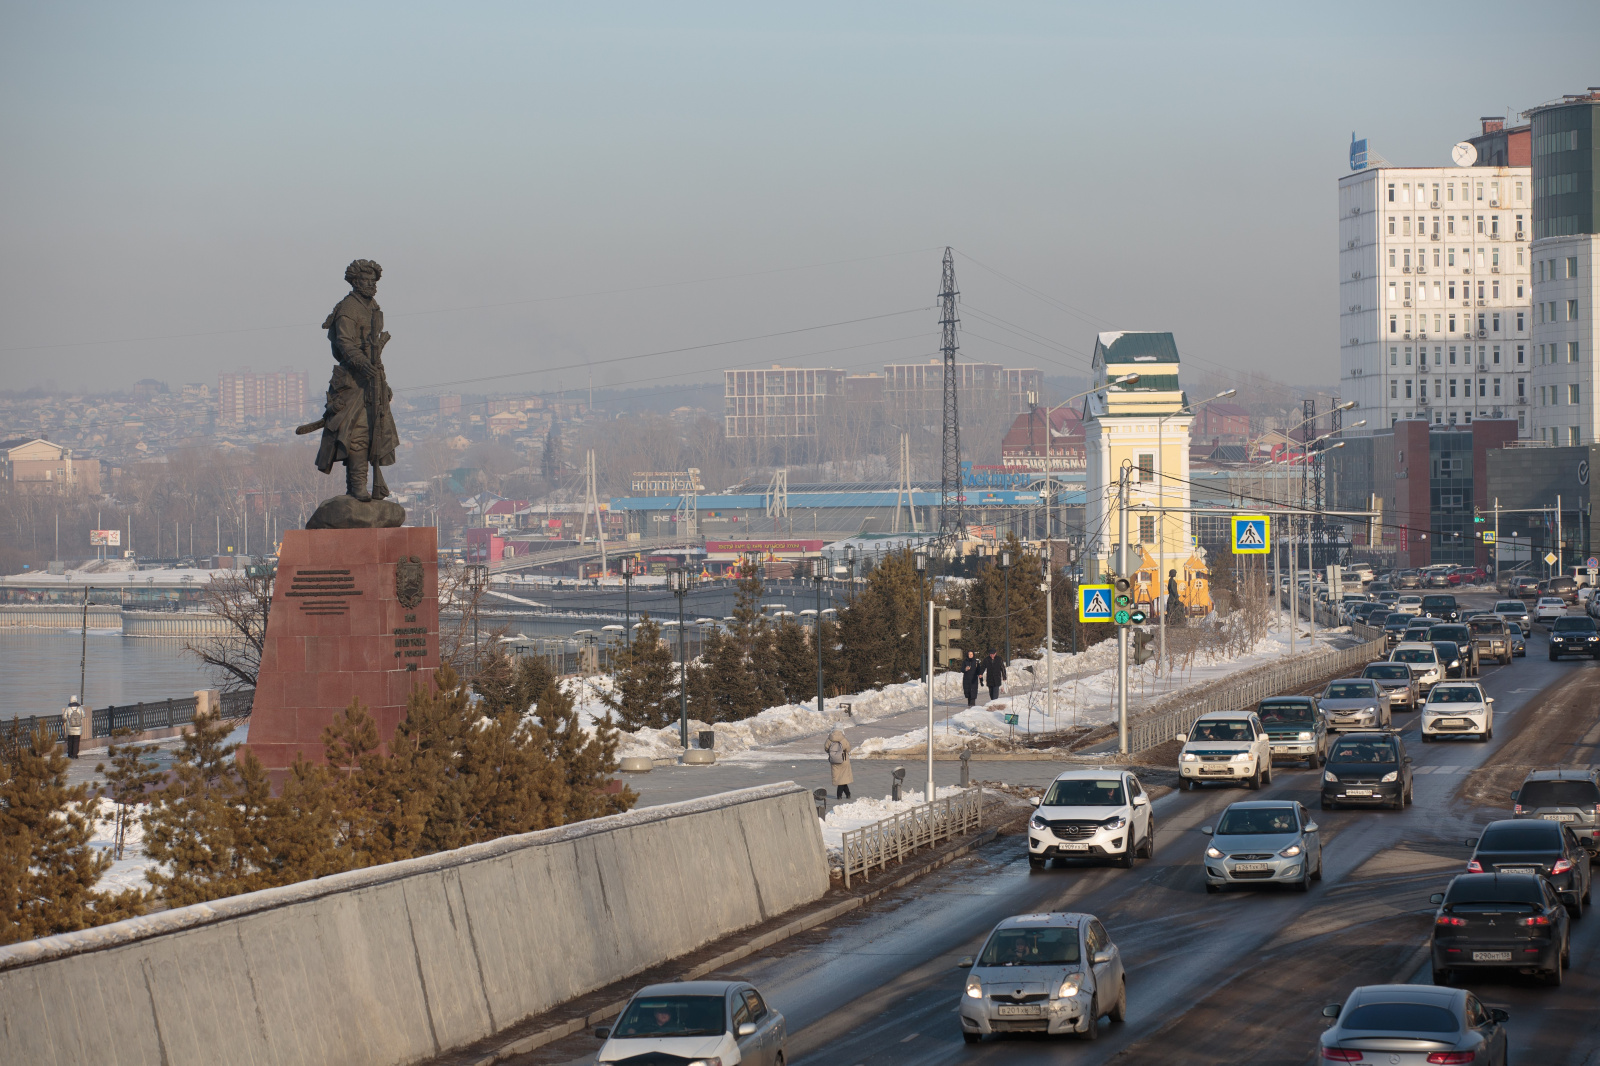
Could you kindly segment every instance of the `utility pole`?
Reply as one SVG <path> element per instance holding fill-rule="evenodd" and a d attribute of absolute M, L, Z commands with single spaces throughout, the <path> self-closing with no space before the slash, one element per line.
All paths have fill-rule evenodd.
<path fill-rule="evenodd" d="M 625 647 L 631 650 L 631 582 L 634 575 L 634 561 L 630 559 L 624 559 L 621 566 L 625 589 L 625 623 L 624 627 Z"/>
<path fill-rule="evenodd" d="M 1494 550 L 1491 555 L 1494 577 L 1497 587 L 1498 582 L 1499 538 L 1499 520 L 1500 510 L 1497 496 L 1493 499 L 1494 513 L 1494 529 L 1495 539 Z"/>
<path fill-rule="evenodd" d="M 926 802 L 933 802 L 935 795 L 933 746 L 934 742 L 934 694 L 933 677 L 934 645 L 936 622 L 934 605 L 930 597 L 927 605 L 928 637 L 928 646 L 927 651 L 929 666 L 927 677 L 927 720 L 926 761 L 927 781 Z M 947 252 L 947 266 L 949 261 Z"/>
<path fill-rule="evenodd" d="M 88 705 L 84 688 L 86 682 L 87 614 L 92 586 L 85 586 L 83 600 L 83 615 L 81 635 L 80 672 L 80 683 L 78 691 L 80 705 Z M 90 724 L 89 735 L 93 737 L 93 713 L 92 708 L 86 712 Z"/>
<path fill-rule="evenodd" d="M 824 686 L 822 628 L 823 617 L 822 598 L 823 583 L 825 576 L 825 561 L 820 555 L 812 561 L 812 570 L 816 586 L 816 610 L 813 634 L 817 657 L 817 712 L 820 717 L 824 712 Z"/>
<path fill-rule="evenodd" d="M 1127 754 L 1129 750 L 1127 702 L 1128 692 L 1128 625 L 1118 625 L 1118 678 L 1117 697 L 1119 753 Z M 1119 540 L 1115 570 L 1119 578 L 1125 578 L 1129 555 L 1128 548 L 1129 529 L 1127 500 L 1130 465 L 1125 460 L 1120 472 L 1118 491 L 1118 518 Z"/>
<path fill-rule="evenodd" d="M 943 422 L 940 517 L 939 532 L 946 535 L 964 533 L 963 490 L 961 479 L 956 355 L 958 347 L 957 338 L 956 287 L 952 249 L 948 247 L 944 251 L 940 300 L 944 379 L 943 386 Z"/>
<path fill-rule="evenodd" d="M 680 672 L 680 742 L 683 749 L 687 750 L 689 746 L 687 735 L 687 697 L 684 610 L 684 600 L 687 590 L 688 572 L 687 565 L 671 569 L 668 574 L 671 591 L 676 595 L 678 602 L 678 636 Z"/>

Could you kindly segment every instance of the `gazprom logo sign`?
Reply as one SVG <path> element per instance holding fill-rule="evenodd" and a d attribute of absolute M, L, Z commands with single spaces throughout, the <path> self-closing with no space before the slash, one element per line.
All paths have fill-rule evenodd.
<path fill-rule="evenodd" d="M 1357 140 L 1353 131 L 1349 154 L 1350 170 L 1355 171 L 1365 169 L 1367 165 L 1367 140 L 1364 138 Z"/>

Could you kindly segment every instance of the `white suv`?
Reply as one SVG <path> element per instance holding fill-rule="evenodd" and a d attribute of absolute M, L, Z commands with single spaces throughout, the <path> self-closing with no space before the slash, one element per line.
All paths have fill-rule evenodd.
<path fill-rule="evenodd" d="M 1150 798 L 1133 774 L 1121 769 L 1088 769 L 1063 772 L 1047 789 L 1028 825 L 1028 858 L 1031 869 L 1042 868 L 1050 858 L 1111 858 L 1124 868 L 1132 868 L 1135 856 L 1153 858 L 1155 829 Z"/>
<path fill-rule="evenodd" d="M 1184 746 L 1179 756 L 1180 774 L 1187 788 L 1193 790 L 1204 780 L 1239 782 L 1254 790 L 1271 781 L 1272 768 L 1270 740 L 1258 716 L 1254 712 L 1226 711 L 1204 715 L 1196 721 L 1187 734 L 1181 732 L 1175 736 Z"/>

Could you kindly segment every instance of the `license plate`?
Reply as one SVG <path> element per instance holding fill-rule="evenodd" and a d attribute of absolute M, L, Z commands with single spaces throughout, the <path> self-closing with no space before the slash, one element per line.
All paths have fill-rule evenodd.
<path fill-rule="evenodd" d="M 1070 842 L 1059 845 L 1060 850 L 1073 851 L 1089 851 L 1089 845 L 1085 843 L 1074 843 Z"/>
<path fill-rule="evenodd" d="M 1346 789 L 1346 796 L 1371 796 L 1374 792 L 1370 789 Z"/>
<path fill-rule="evenodd" d="M 1237 872 L 1254 872 L 1265 871 L 1271 869 L 1270 863 L 1236 863 L 1233 868 Z"/>
<path fill-rule="evenodd" d="M 1270 748 L 1273 753 L 1285 753 L 1291 750 L 1292 745 L 1284 744 L 1282 745 L 1274 745 Z"/>
<path fill-rule="evenodd" d="M 995 1011 L 998 1016 L 1040 1016 L 1042 1012 L 1041 1006 L 1033 1005 L 1001 1005 L 996 1007 Z"/>
<path fill-rule="evenodd" d="M 1498 867 L 1496 871 L 1501 873 L 1522 874 L 1533 874 L 1537 872 L 1533 867 Z"/>
<path fill-rule="evenodd" d="M 1540 817 L 1545 820 L 1560 822 L 1571 822 L 1576 820 L 1576 816 L 1568 814 L 1547 814 Z"/>
<path fill-rule="evenodd" d="M 1510 962 L 1513 954 L 1509 951 L 1473 951 L 1472 956 L 1474 962 Z"/>

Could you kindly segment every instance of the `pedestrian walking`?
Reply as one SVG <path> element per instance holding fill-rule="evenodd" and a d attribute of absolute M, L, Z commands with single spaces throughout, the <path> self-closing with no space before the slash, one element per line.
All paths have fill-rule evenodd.
<path fill-rule="evenodd" d="M 997 699 L 1007 674 L 1006 665 L 995 649 L 990 649 L 982 664 L 985 683 L 988 689 L 990 700 Z"/>
<path fill-rule="evenodd" d="M 849 758 L 851 747 L 850 743 L 840 728 L 835 728 L 829 735 L 824 747 L 830 767 L 832 782 L 836 787 L 836 799 L 847 799 L 851 797 L 850 785 L 853 781 L 853 773 Z"/>
<path fill-rule="evenodd" d="M 969 650 L 965 652 L 962 664 L 962 679 L 963 691 L 969 708 L 975 706 L 980 686 L 980 681 L 983 670 L 983 662 L 974 651 Z"/>
<path fill-rule="evenodd" d="M 63 721 L 68 757 L 76 760 L 79 756 L 84 713 L 77 695 L 73 695 L 63 713 Z"/>

